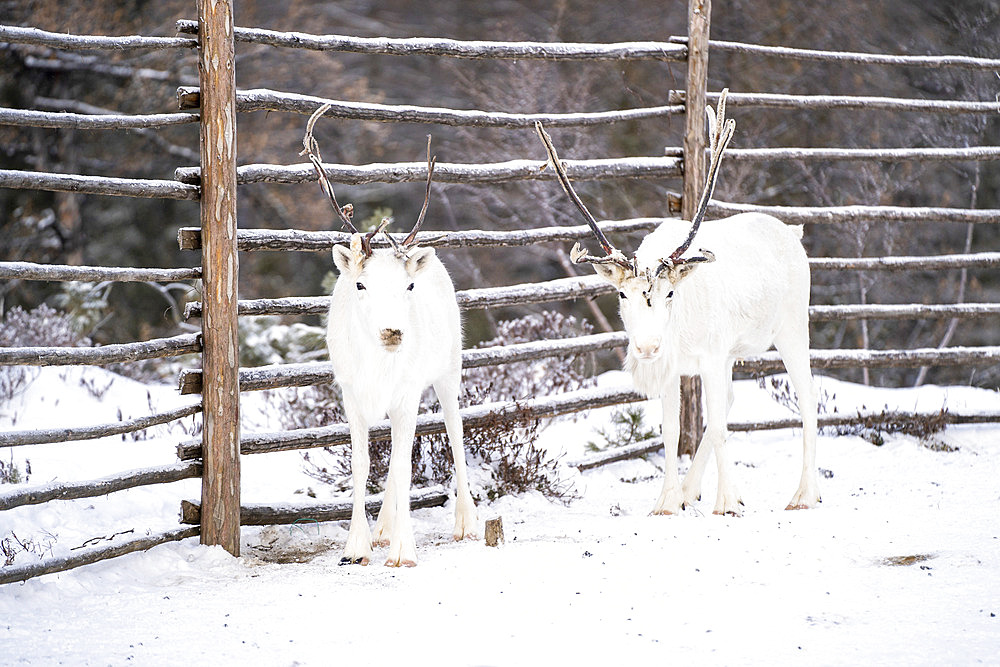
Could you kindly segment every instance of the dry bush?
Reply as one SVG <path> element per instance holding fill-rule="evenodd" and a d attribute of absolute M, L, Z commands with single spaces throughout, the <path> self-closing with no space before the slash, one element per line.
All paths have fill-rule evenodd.
<path fill-rule="evenodd" d="M 59 346 L 64 347 L 89 346 L 92 341 L 76 332 L 71 316 L 43 304 L 29 312 L 17 306 L 9 310 L 0 323 L 0 347 Z M 37 368 L 20 366 L 0 366 L 0 401 L 7 401 L 27 389 L 38 373 Z"/>

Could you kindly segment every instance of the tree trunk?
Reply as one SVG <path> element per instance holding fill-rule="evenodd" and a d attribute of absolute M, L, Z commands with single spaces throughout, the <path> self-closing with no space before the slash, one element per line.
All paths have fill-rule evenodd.
<path fill-rule="evenodd" d="M 236 557 L 240 552 L 240 452 L 237 315 L 238 261 L 236 246 L 236 147 L 234 25 L 231 0 L 199 0 L 199 70 L 201 95 L 201 222 L 204 248 L 202 252 L 204 291 L 203 339 L 204 413 L 202 502 L 206 519 L 201 523 L 201 543 L 209 545 L 220 545 Z"/>

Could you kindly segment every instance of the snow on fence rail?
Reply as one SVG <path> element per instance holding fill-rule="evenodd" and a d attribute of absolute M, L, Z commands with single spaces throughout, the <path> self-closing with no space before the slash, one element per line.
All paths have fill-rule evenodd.
<path fill-rule="evenodd" d="M 67 365 L 104 365 L 184 355 L 202 351 L 202 334 L 182 334 L 177 336 L 132 343 L 114 344 L 97 347 L 0 347 L 0 364 L 11 365 L 46 366 Z"/>
<path fill-rule="evenodd" d="M 116 36 L 79 35 L 52 32 L 30 27 L 0 25 L 0 42 L 45 46 L 53 48 L 77 50 L 106 50 L 121 51 L 147 49 L 195 48 L 199 45 L 197 39 L 182 37 Z"/>
<path fill-rule="evenodd" d="M 478 288 L 456 291 L 456 297 L 460 309 L 467 310 L 517 305 L 547 303 L 593 297 L 616 292 L 613 287 L 596 276 L 583 276 L 557 279 L 545 282 L 519 284 L 502 287 Z M 810 306 L 810 321 L 833 321 L 859 319 L 945 319 L 954 317 L 970 319 L 1000 315 L 1000 304 L 978 303 L 974 304 L 886 304 Z M 285 297 L 237 301 L 237 311 L 240 316 L 294 315 L 323 315 L 329 311 L 329 296 L 311 297 Z M 202 316 L 201 302 L 191 302 L 185 306 L 185 319 Z"/>
<path fill-rule="evenodd" d="M 0 171 L 0 187 L 23 189 L 117 196 L 187 200 L 198 200 L 201 190 L 196 186 L 166 180 L 123 178 L 4 169 Z"/>
<path fill-rule="evenodd" d="M 439 183 L 490 184 L 532 180 L 557 180 L 552 170 L 544 170 L 546 161 L 517 159 L 491 164 L 435 163 L 434 180 Z M 567 173 L 576 180 L 630 179 L 641 178 L 668 178 L 681 176 L 681 159 L 674 157 L 640 157 L 614 159 L 564 160 Z M 376 163 L 361 165 L 323 164 L 330 182 L 353 185 L 380 183 L 425 182 L 427 178 L 427 162 L 408 162 L 404 163 Z M 307 163 L 290 165 L 260 164 L 243 165 L 237 169 L 237 183 L 241 185 L 252 183 L 281 183 L 290 184 L 314 182 L 318 179 L 313 166 Z M 200 183 L 200 167 L 183 167 L 175 170 L 175 179 L 181 183 L 193 185 Z"/>
<path fill-rule="evenodd" d="M 439 38 L 369 38 L 340 35 L 315 35 L 298 32 L 280 32 L 272 30 L 236 27 L 234 33 L 237 42 L 264 44 L 274 46 L 326 51 L 336 51 L 375 55 L 429 55 L 479 59 L 605 60 L 626 61 L 642 60 L 683 61 L 687 55 L 686 45 L 667 42 L 628 42 L 601 44 L 587 43 L 465 41 Z M 191 20 L 179 20 L 176 25 L 178 32 L 184 34 L 198 34 L 198 23 Z"/>
<path fill-rule="evenodd" d="M 197 123 L 201 117 L 195 113 L 171 113 L 134 115 L 112 114 L 91 114 L 0 108 L 0 125 L 12 125 L 27 127 L 81 129 L 138 129 L 159 128 L 184 124 Z"/>
<path fill-rule="evenodd" d="M 6 447 L 85 440 L 136 432 L 158 425 L 164 424 L 202 412 L 201 402 L 142 417 L 105 424 L 87 426 L 0 432 L 0 447 Z"/>
<path fill-rule="evenodd" d="M 104 281 L 127 282 L 169 282 L 200 279 L 203 273 L 199 267 L 189 268 L 150 268 L 106 267 L 44 264 L 25 262 L 0 262 L 0 279 L 9 279 L 64 282 L 73 281 L 99 282 Z"/>
<path fill-rule="evenodd" d="M 892 55 L 852 52 L 837 52 L 775 46 L 770 46 L 718 40 L 709 40 L 709 49 L 765 57 L 851 64 L 861 64 L 931 68 L 955 68 L 990 71 L 1000 69 L 1000 60 L 963 56 L 903 55 Z M 687 44 L 687 38 L 671 36 L 668 41 L 676 43 Z"/>
<path fill-rule="evenodd" d="M 904 350 L 814 350 L 809 353 L 813 369 L 826 370 L 863 367 L 900 368 L 915 368 L 934 365 L 983 365 L 1000 363 L 1000 346 L 924 348 Z M 462 369 L 506 364 L 566 355 L 576 355 L 623 348 L 628 344 L 624 332 L 612 332 L 565 339 L 540 341 L 485 348 L 466 349 L 462 354 Z M 329 362 L 306 362 L 302 363 L 243 368 L 239 372 L 239 387 L 242 392 L 321 384 L 333 382 L 333 372 Z M 768 353 L 741 360 L 736 367 L 736 371 L 747 374 L 775 373 L 785 368 L 777 354 Z M 199 394 L 202 390 L 202 371 L 192 369 L 181 372 L 178 385 L 181 395 Z M 993 306 L 991 315 L 1000 314 L 1000 306 Z"/>
<path fill-rule="evenodd" d="M 514 128 L 531 128 L 537 120 L 549 127 L 572 127 L 640 120 L 684 113 L 684 106 L 680 104 L 599 112 L 549 113 L 530 114 L 473 110 L 458 110 L 410 105 L 393 105 L 335 100 L 307 95 L 262 89 L 238 90 L 236 98 L 236 108 L 238 112 L 273 111 L 310 115 L 325 104 L 332 105 L 323 115 L 327 117 L 384 122 L 432 123 L 437 125 L 479 127 Z M 200 88 L 193 86 L 182 86 L 176 91 L 180 109 L 195 109 L 200 107 Z"/>

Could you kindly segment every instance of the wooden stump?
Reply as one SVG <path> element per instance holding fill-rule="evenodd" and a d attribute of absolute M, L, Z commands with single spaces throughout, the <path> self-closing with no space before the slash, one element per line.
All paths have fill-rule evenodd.
<path fill-rule="evenodd" d="M 505 541 L 502 522 L 502 516 L 485 521 L 485 541 L 487 546 L 494 547 L 498 546 Z"/>

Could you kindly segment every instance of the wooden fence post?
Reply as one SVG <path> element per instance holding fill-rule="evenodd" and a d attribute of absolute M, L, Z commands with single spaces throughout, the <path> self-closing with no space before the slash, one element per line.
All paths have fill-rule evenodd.
<path fill-rule="evenodd" d="M 236 241 L 236 149 L 234 23 L 231 0 L 198 0 L 199 34 L 199 68 L 201 115 L 200 151 L 201 159 L 201 209 L 203 280 L 203 406 L 204 410 L 201 542 L 207 545 L 220 545 L 236 557 L 240 552 L 240 422 L 238 374 L 239 358 L 237 326 L 238 260 Z"/>
<path fill-rule="evenodd" d="M 706 125 L 705 114 L 708 68 L 708 50 L 711 4 L 711 0 L 688 0 L 688 50 L 685 106 L 685 132 L 683 150 L 683 174 L 682 219 L 693 220 L 706 175 Z M 700 377 L 683 377 L 681 383 L 681 400 L 679 454 L 694 455 L 703 431 L 703 424 Z"/>

